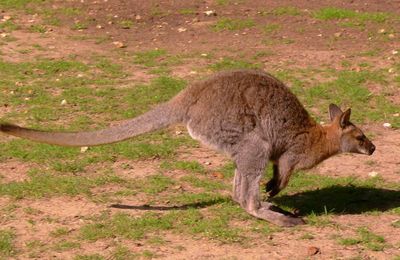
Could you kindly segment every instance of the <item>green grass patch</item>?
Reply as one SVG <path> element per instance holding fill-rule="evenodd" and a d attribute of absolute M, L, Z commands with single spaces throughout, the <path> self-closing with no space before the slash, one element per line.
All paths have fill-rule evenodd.
<path fill-rule="evenodd" d="M 140 217 L 133 217 L 124 213 L 118 213 L 111 217 L 111 219 L 104 221 L 87 225 L 81 228 L 81 237 L 86 240 L 93 241 L 104 238 L 108 238 L 116 236 L 120 236 L 127 239 L 134 240 L 141 239 L 147 233 L 171 229 L 173 225 L 173 220 L 170 215 L 163 216 L 152 213 L 147 213 Z"/>
<path fill-rule="evenodd" d="M 400 107 L 386 99 L 383 95 L 375 95 L 370 92 L 366 86 L 368 83 L 387 84 L 387 80 L 385 74 L 381 71 L 362 71 L 358 72 L 345 70 L 345 71 L 334 72 L 336 79 L 324 83 L 320 83 L 307 88 L 305 88 L 301 82 L 295 82 L 292 89 L 300 98 L 303 102 L 309 106 L 324 108 L 321 112 L 325 114 L 327 110 L 329 103 L 335 103 L 345 107 L 352 107 L 352 112 L 351 118 L 353 122 L 362 123 L 380 121 L 389 121 L 395 127 L 400 127 L 400 118 L 393 116 Z M 321 117 L 321 114 L 316 115 Z"/>
<path fill-rule="evenodd" d="M 267 34 L 270 34 L 275 32 L 279 30 L 280 29 L 280 25 L 279 24 L 275 24 L 271 23 L 271 24 L 266 25 L 262 27 L 263 32 Z"/>
<path fill-rule="evenodd" d="M 107 259 L 99 254 L 89 254 L 91 255 L 86 254 L 84 255 L 77 255 L 72 259 L 77 260 L 104 260 Z M 116 259 L 118 259 L 117 257 Z"/>
<path fill-rule="evenodd" d="M 75 22 L 71 27 L 72 30 L 83 30 L 88 28 L 88 23 L 86 22 Z"/>
<path fill-rule="evenodd" d="M 50 234 L 51 236 L 56 238 L 65 236 L 70 232 L 69 229 L 68 229 L 64 227 L 59 227 L 61 228 L 58 228 L 50 232 Z"/>
<path fill-rule="evenodd" d="M 172 170 L 176 169 L 183 170 L 190 172 L 197 173 L 204 173 L 206 172 L 205 168 L 201 164 L 196 161 L 165 161 L 159 166 L 163 169 Z"/>
<path fill-rule="evenodd" d="M 207 191 L 226 190 L 229 186 L 221 182 L 214 179 L 210 180 L 208 180 L 204 178 L 200 178 L 195 175 L 191 174 L 183 177 L 180 180 L 188 183 L 194 187 L 201 188 L 205 189 Z"/>
<path fill-rule="evenodd" d="M 148 194 L 156 194 L 161 192 L 167 189 L 167 188 L 175 183 L 171 178 L 161 175 L 153 175 L 141 180 L 137 180 L 134 185 L 136 188 Z"/>
<path fill-rule="evenodd" d="M 129 29 L 133 27 L 134 25 L 133 21 L 129 20 L 122 20 L 118 22 L 119 26 L 123 29 Z"/>
<path fill-rule="evenodd" d="M 11 32 L 20 28 L 19 27 L 16 23 L 15 24 L 13 20 L 8 20 L 4 22 L 0 22 L 0 30 L 2 30 L 6 32 Z"/>
<path fill-rule="evenodd" d="M 371 250 L 376 251 L 381 251 L 384 249 L 385 245 L 385 239 L 381 236 L 375 234 L 371 232 L 368 228 L 364 227 L 359 227 L 357 231 L 358 236 L 354 238 L 342 238 L 337 241 L 341 244 L 348 246 L 360 244 Z"/>
<path fill-rule="evenodd" d="M 0 1 L 0 6 L 4 8 L 11 9 L 21 9 L 26 7 L 30 4 L 34 4 L 41 3 L 44 1 L 42 0 L 4 0 Z"/>
<path fill-rule="evenodd" d="M 229 30 L 231 31 L 236 30 L 242 30 L 242 29 L 254 27 L 256 24 L 254 20 L 250 19 L 238 19 L 224 18 L 220 18 L 212 27 L 213 31 L 220 32 L 218 31 Z"/>
<path fill-rule="evenodd" d="M 281 15 L 296 16 L 301 14 L 301 10 L 296 7 L 290 6 L 281 6 L 283 7 L 278 7 L 269 12 L 270 13 L 274 15 L 280 16 Z"/>
<path fill-rule="evenodd" d="M 358 12 L 348 9 L 344 9 L 332 7 L 327 7 L 316 11 L 312 14 L 314 18 L 322 20 L 336 20 L 351 19 L 356 20 L 360 22 L 369 22 L 382 23 L 388 20 L 390 16 L 386 13 L 380 12 L 369 13 L 371 12 Z"/>
<path fill-rule="evenodd" d="M 12 231 L 6 230 L 2 229 L 4 230 L 0 230 L 0 256 L 3 257 L 10 257 L 14 255 L 15 254 L 14 241 L 13 241 L 15 236 L 14 235 Z"/>
<path fill-rule="evenodd" d="M 157 62 L 159 58 L 164 56 L 167 54 L 166 50 L 162 49 L 155 49 L 157 50 L 152 50 L 141 52 L 139 52 L 135 53 L 134 58 L 134 63 L 143 65 L 147 67 L 152 67 L 156 66 L 158 62 Z"/>
<path fill-rule="evenodd" d="M 186 15 L 191 15 L 196 14 L 196 10 L 195 9 L 185 8 L 184 9 L 180 9 L 178 12 L 179 14 Z"/>
<path fill-rule="evenodd" d="M 238 60 L 230 58 L 223 58 L 223 59 L 215 63 L 210 65 L 209 68 L 213 71 L 229 70 L 234 69 L 254 69 L 259 68 L 262 66 L 261 65 L 256 63 L 252 63 L 242 60 Z"/>
<path fill-rule="evenodd" d="M 31 170 L 29 173 L 30 177 L 28 180 L 17 182 L 12 182 L 0 184 L 0 196 L 8 196 L 16 199 L 20 199 L 28 197 L 38 198 L 62 195 L 74 196 L 80 194 L 89 195 L 91 194 L 90 189 L 94 187 L 112 183 L 122 184 L 127 182 L 122 179 L 114 175 L 107 174 L 107 175 L 92 178 L 70 175 L 56 175 L 38 171 L 40 170 Z"/>
<path fill-rule="evenodd" d="M 68 251 L 73 249 L 80 248 L 80 246 L 81 246 L 79 242 L 69 241 L 63 241 L 56 243 L 53 247 L 55 251 L 59 252 Z"/>
<path fill-rule="evenodd" d="M 47 30 L 46 26 L 38 24 L 34 25 L 31 25 L 29 28 L 29 29 L 31 32 L 42 33 L 42 34 L 46 32 Z"/>

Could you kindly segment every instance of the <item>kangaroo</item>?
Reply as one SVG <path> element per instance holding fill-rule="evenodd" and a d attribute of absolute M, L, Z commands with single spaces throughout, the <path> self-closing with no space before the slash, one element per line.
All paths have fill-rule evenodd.
<path fill-rule="evenodd" d="M 351 109 L 344 111 L 334 104 L 329 105 L 330 124 L 321 125 L 311 118 L 296 96 L 280 81 L 268 73 L 257 70 L 237 70 L 217 74 L 205 80 L 192 84 L 169 101 L 159 105 L 142 115 L 106 129 L 86 132 L 51 132 L 39 131 L 8 124 L 0 124 L 0 131 L 7 134 L 29 139 L 35 141 L 64 146 L 92 146 L 117 142 L 176 123 L 185 124 L 191 137 L 229 155 L 233 160 L 236 166 L 233 184 L 233 199 L 251 215 L 281 226 L 292 226 L 305 223 L 301 218 L 278 210 L 271 202 L 261 201 L 259 195 L 260 180 L 269 161 L 273 162 L 273 178 L 266 184 L 266 190 L 271 198 L 286 187 L 293 172 L 298 170 L 311 168 L 320 162 L 338 153 L 347 152 L 371 155 L 376 148 L 359 128 L 350 122 Z"/>

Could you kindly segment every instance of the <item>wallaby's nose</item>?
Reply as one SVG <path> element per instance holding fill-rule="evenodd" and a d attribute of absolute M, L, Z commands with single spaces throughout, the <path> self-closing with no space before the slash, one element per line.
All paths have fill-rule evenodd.
<path fill-rule="evenodd" d="M 372 145 L 369 150 L 369 155 L 372 155 L 376 148 L 375 145 L 372 144 Z"/>

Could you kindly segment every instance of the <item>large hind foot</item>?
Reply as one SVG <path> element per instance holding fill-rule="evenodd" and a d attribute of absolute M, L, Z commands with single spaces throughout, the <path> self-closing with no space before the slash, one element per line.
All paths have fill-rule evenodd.
<path fill-rule="evenodd" d="M 305 221 L 301 218 L 297 217 L 292 214 L 281 209 L 275 206 L 268 202 L 261 202 L 261 207 L 257 209 L 253 210 L 249 210 L 248 213 L 258 218 L 263 219 L 269 222 L 279 226 L 286 227 L 293 227 L 293 226 L 305 224 Z"/>

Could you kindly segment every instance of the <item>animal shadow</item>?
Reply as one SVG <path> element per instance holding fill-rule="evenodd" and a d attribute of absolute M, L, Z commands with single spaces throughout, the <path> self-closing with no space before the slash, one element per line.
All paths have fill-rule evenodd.
<path fill-rule="evenodd" d="M 367 212 L 376 211 L 383 212 L 392 209 L 400 207 L 400 191 L 368 187 L 342 186 L 336 185 L 325 188 L 288 195 L 284 195 L 274 198 L 272 201 L 280 206 L 286 206 L 299 209 L 299 215 L 302 216 L 312 213 L 314 213 L 318 215 L 327 213 L 336 214 L 359 214 Z"/>
<path fill-rule="evenodd" d="M 143 210 L 154 210 L 158 211 L 179 210 L 185 210 L 191 208 L 203 208 L 217 204 L 223 203 L 231 200 L 228 198 L 214 198 L 216 199 L 211 199 L 204 201 L 192 203 L 184 204 L 185 205 L 159 206 L 153 206 L 145 204 L 146 205 L 133 205 L 117 204 L 113 204 L 108 207 L 122 209 Z"/>

